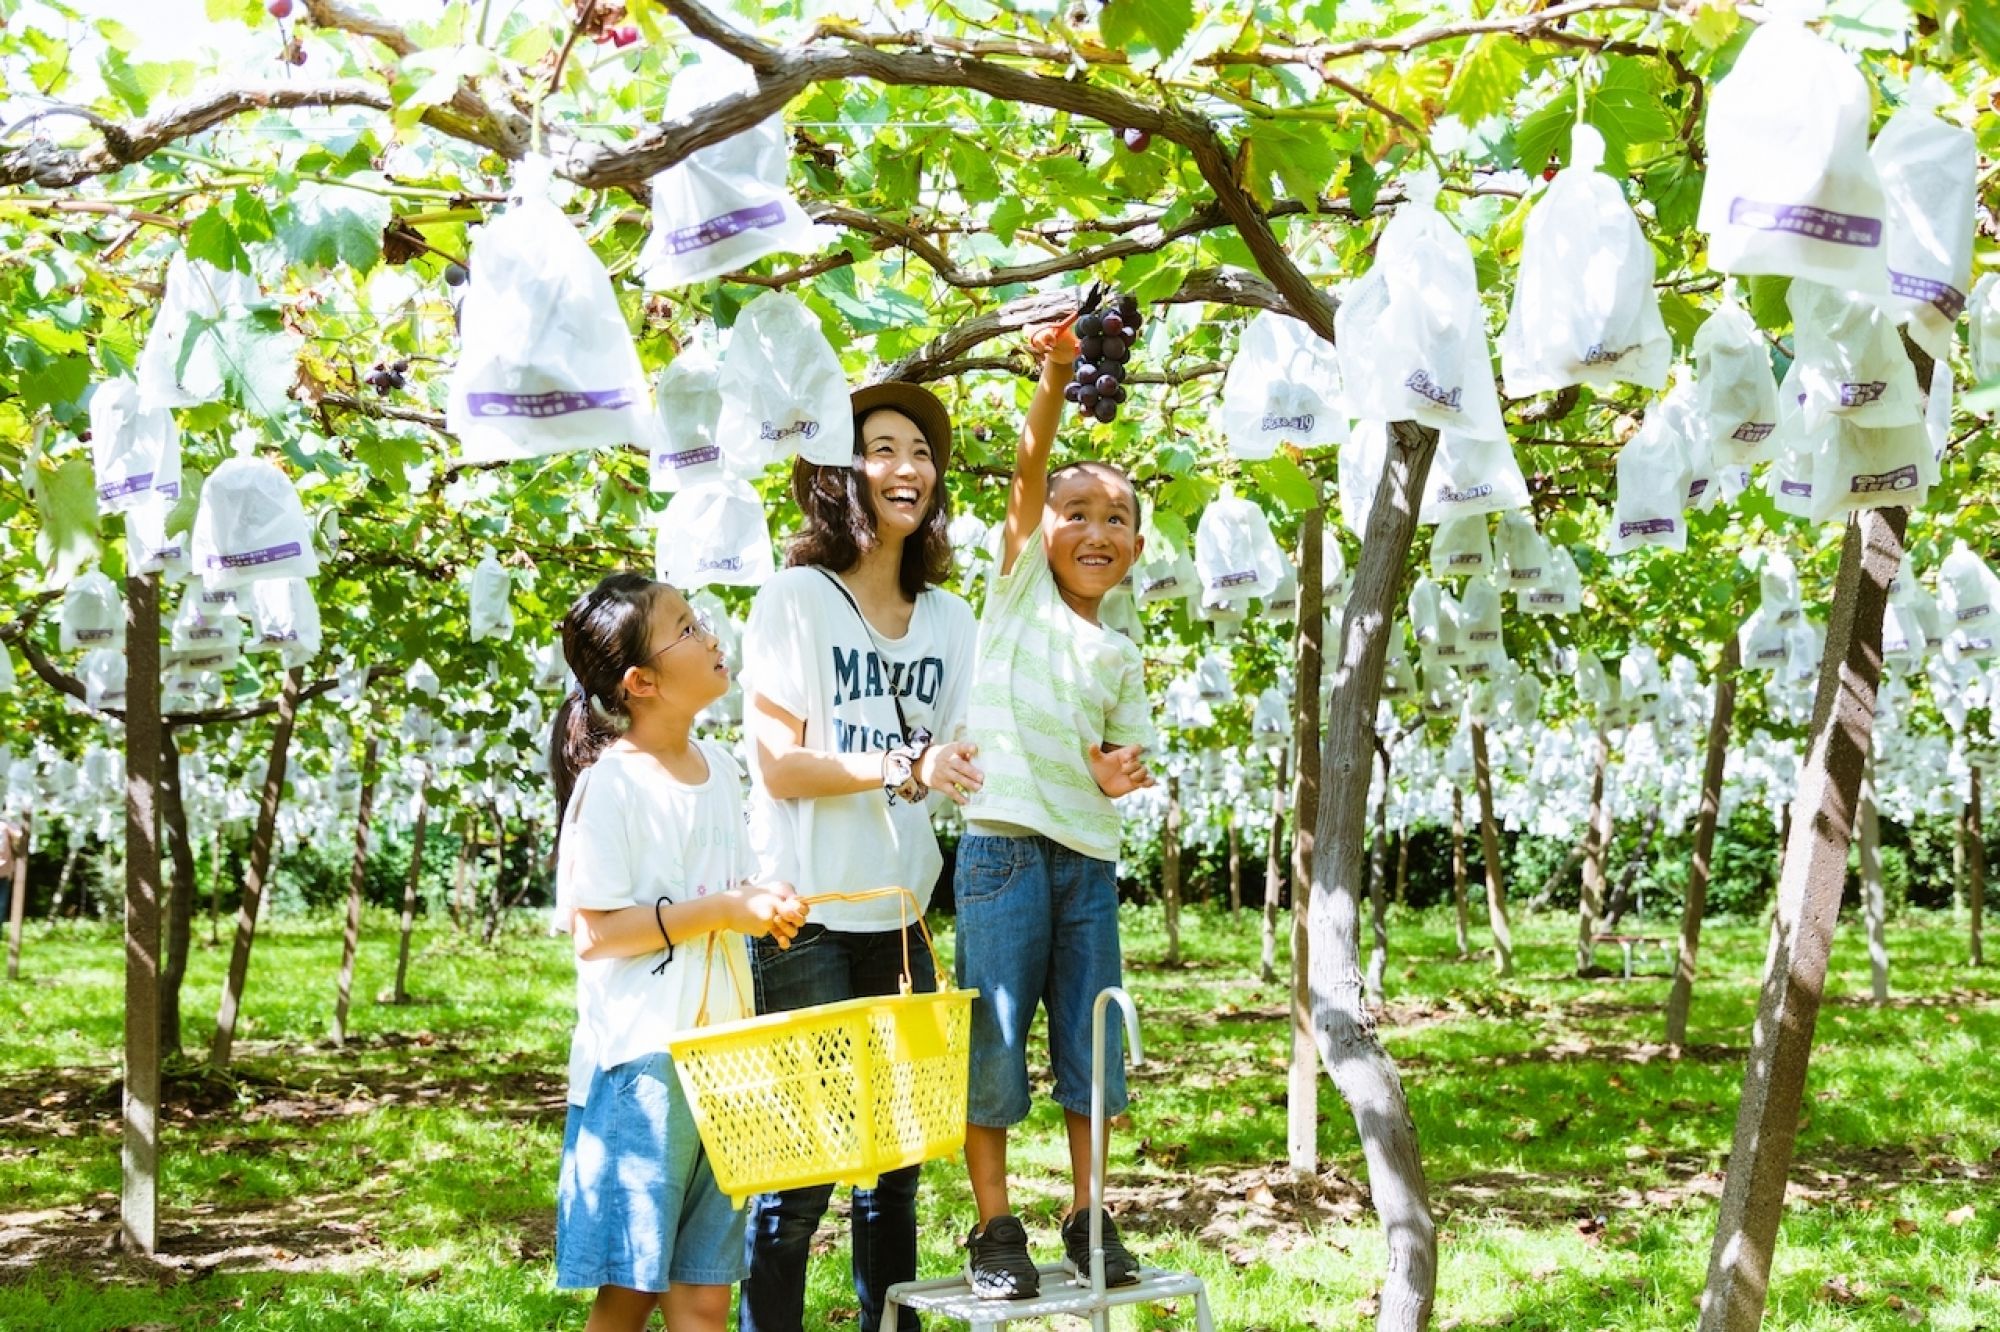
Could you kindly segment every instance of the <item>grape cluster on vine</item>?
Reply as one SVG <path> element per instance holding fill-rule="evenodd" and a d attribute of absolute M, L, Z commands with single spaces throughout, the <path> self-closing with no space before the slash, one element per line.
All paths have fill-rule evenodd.
<path fill-rule="evenodd" d="M 1139 302 L 1129 293 L 1107 303 L 1104 309 L 1088 308 L 1075 321 L 1074 329 L 1080 349 L 1071 384 L 1065 388 L 1065 399 L 1078 405 L 1081 413 L 1104 424 L 1116 420 L 1119 404 L 1127 398 L 1124 384 L 1129 368 L 1131 352 L 1139 334 L 1142 322 Z"/>

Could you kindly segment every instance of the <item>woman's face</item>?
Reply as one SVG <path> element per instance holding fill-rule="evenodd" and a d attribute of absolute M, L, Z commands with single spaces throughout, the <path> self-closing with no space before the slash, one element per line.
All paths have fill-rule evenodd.
<path fill-rule="evenodd" d="M 863 422 L 857 444 L 862 463 L 864 488 L 880 539 L 906 540 L 917 533 L 934 506 L 938 475 L 931 447 L 914 421 L 899 411 L 884 408 L 871 413 Z"/>

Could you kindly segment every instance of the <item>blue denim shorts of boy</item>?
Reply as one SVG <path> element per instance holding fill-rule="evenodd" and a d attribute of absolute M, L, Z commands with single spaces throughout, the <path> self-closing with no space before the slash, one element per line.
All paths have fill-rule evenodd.
<path fill-rule="evenodd" d="M 669 1056 L 662 1051 L 594 1074 L 584 1106 L 568 1106 L 557 1204 L 556 1285 L 564 1289 L 593 1289 L 607 1284 L 655 1294 L 681 1284 L 732 1285 L 744 1277 L 744 1215 L 719 1191 Z"/>
<path fill-rule="evenodd" d="M 1085 856 L 1042 836 L 966 836 L 958 844 L 955 874 L 957 984 L 981 991 L 974 1003 L 967 1120 L 976 1126 L 1007 1128 L 1025 1119 L 1031 1106 L 1027 1064 L 1028 1034 L 1038 1004 L 1046 1008 L 1055 1100 L 1067 1110 L 1088 1115 L 1091 1107 L 1092 1006 L 1102 989 L 1122 984 L 1115 863 Z M 1120 1020 L 1107 1012 L 1104 1105 L 1107 1116 L 1122 1112 L 1127 1103 Z"/>

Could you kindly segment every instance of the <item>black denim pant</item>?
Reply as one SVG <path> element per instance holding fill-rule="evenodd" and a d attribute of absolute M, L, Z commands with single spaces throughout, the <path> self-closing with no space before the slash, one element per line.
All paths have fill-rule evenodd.
<path fill-rule="evenodd" d="M 766 938 L 755 940 L 752 953 L 759 1014 L 901 991 L 905 940 L 896 930 L 873 933 L 834 931 L 808 923 L 785 951 Z M 758 1196 L 751 1200 L 745 1240 L 749 1273 L 741 1289 L 739 1332 L 803 1332 L 803 1311 L 812 1238 L 828 1208 L 834 1187 L 831 1183 Z M 884 1173 L 875 1188 L 853 1190 L 851 1250 L 853 1278 L 862 1332 L 879 1332 L 888 1287 L 916 1277 L 917 1253 L 916 1195 L 920 1166 Z M 931 954 L 913 925 L 907 939 L 914 991 L 927 994 L 937 987 Z M 916 1317 L 905 1313 L 898 1327 L 917 1329 Z"/>

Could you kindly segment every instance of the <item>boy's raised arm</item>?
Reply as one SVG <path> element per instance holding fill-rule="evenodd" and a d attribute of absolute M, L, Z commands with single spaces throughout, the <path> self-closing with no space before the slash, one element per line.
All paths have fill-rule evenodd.
<path fill-rule="evenodd" d="M 1009 574 L 1027 542 L 1038 534 L 1046 497 L 1048 462 L 1064 404 L 1063 392 L 1080 347 L 1069 326 L 1057 325 L 1035 329 L 1030 335 L 1029 348 L 1043 357 L 1041 373 L 1018 446 L 1005 521 L 1001 573 Z"/>

